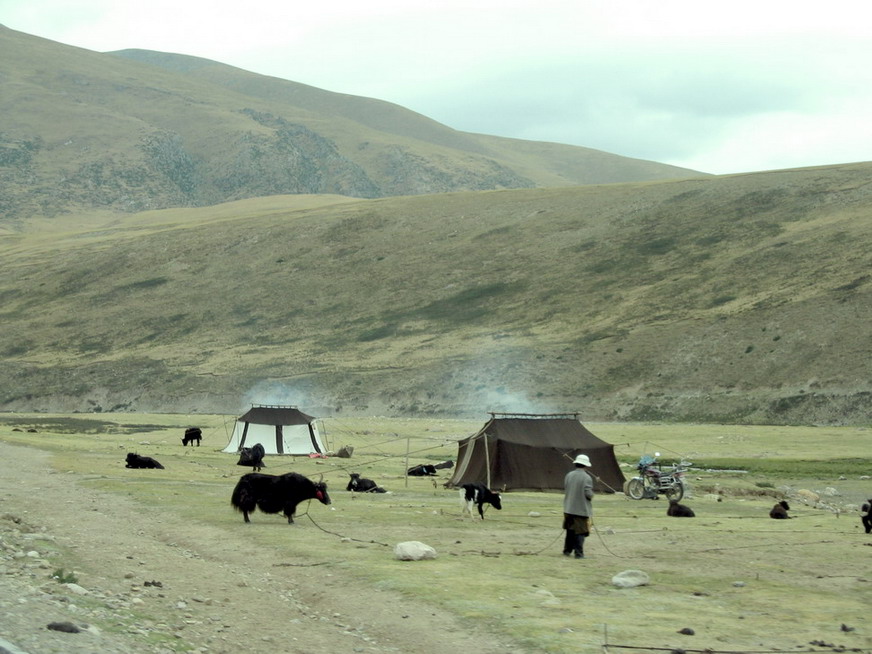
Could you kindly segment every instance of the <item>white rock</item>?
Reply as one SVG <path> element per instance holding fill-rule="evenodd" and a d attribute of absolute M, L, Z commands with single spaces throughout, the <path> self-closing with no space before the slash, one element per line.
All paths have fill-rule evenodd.
<path fill-rule="evenodd" d="M 528 517 L 540 517 L 541 515 L 541 513 L 536 511 L 531 511 L 527 513 Z"/>
<path fill-rule="evenodd" d="M 650 579 L 648 574 L 639 570 L 626 570 L 617 574 L 612 577 L 612 584 L 620 588 L 629 588 L 646 585 L 650 584 Z"/>
<path fill-rule="evenodd" d="M 396 545 L 394 549 L 394 555 L 399 560 L 412 561 L 430 559 L 436 559 L 436 550 L 430 546 L 418 541 L 406 541 Z"/>
<path fill-rule="evenodd" d="M 64 586 L 72 592 L 79 595 L 85 595 L 89 594 L 89 591 L 83 587 L 77 584 L 73 583 L 65 583 Z"/>

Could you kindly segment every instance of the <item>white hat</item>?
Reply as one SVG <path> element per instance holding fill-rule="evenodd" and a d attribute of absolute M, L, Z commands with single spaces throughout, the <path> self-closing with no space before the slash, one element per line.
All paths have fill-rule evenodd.
<path fill-rule="evenodd" d="M 586 467 L 590 467 L 591 463 L 589 457 L 584 454 L 580 454 L 574 459 L 573 463 L 577 465 L 582 465 Z"/>

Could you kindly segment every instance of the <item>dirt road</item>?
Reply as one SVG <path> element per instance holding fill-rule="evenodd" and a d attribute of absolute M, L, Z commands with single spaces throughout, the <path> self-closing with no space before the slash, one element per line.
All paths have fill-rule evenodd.
<path fill-rule="evenodd" d="M 111 497 L 77 483 L 75 475 L 56 472 L 50 466 L 47 452 L 0 443 L 0 545 L 3 554 L 0 563 L 0 652 L 94 654 L 197 652 L 201 654 L 233 654 L 254 649 L 312 654 L 415 651 L 424 654 L 465 651 L 489 654 L 526 651 L 522 646 L 487 631 L 469 631 L 455 616 L 382 590 L 369 588 L 320 566 L 289 568 L 271 552 L 255 551 L 239 536 L 158 513 L 115 494 Z M 79 584 L 65 585 L 49 577 L 59 568 L 79 572 Z M 49 623 L 71 624 L 77 633 L 48 629 Z"/>

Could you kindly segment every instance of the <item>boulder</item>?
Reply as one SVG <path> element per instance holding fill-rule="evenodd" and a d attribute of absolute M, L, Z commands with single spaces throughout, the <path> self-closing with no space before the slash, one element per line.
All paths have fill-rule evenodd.
<path fill-rule="evenodd" d="M 429 559 L 436 559 L 436 550 L 430 546 L 418 541 L 406 541 L 396 545 L 394 549 L 394 555 L 398 560 L 409 561 L 413 561 Z"/>
<path fill-rule="evenodd" d="M 620 588 L 629 588 L 646 585 L 650 584 L 650 579 L 648 574 L 639 570 L 626 570 L 617 574 L 612 577 L 612 584 Z"/>

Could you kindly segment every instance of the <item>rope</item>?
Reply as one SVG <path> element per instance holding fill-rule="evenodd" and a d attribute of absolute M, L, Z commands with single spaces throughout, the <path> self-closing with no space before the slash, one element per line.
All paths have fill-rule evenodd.
<path fill-rule="evenodd" d="M 315 527 L 324 532 L 341 538 L 356 542 L 383 545 L 381 546 L 390 547 L 388 544 L 372 540 L 365 540 L 357 539 L 345 536 L 339 533 L 328 530 L 320 526 L 309 513 L 309 505 L 311 504 L 311 500 L 308 501 L 306 511 L 301 515 L 307 517 L 308 517 Z"/>
<path fill-rule="evenodd" d="M 609 648 L 624 649 L 630 649 L 650 651 L 683 652 L 689 653 L 712 654 L 784 654 L 784 650 L 717 650 L 709 648 L 703 649 L 697 649 L 664 647 L 642 646 L 608 644 L 604 643 L 602 646 L 603 652 L 608 652 Z M 822 650 L 812 649 L 804 649 L 802 650 L 790 650 L 793 652 L 800 653 L 819 652 Z M 853 649 L 849 650 L 836 650 L 839 651 L 848 651 L 863 652 L 859 649 Z"/>

